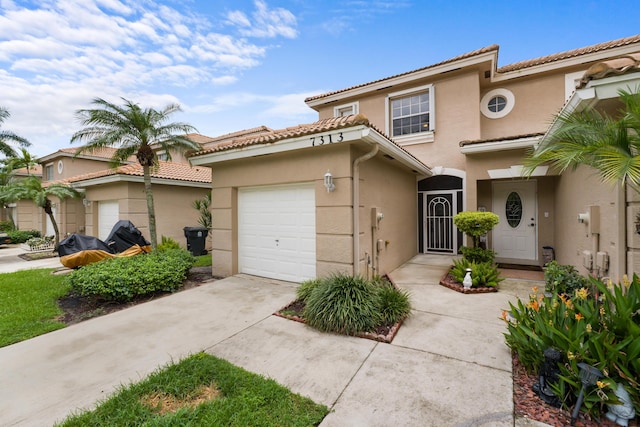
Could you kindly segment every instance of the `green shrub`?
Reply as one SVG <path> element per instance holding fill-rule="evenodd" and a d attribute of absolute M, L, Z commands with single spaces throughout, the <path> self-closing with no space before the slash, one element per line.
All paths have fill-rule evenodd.
<path fill-rule="evenodd" d="M 410 314 L 411 308 L 410 297 L 408 292 L 399 289 L 390 284 L 389 284 L 378 287 L 378 301 L 379 311 L 382 318 L 382 322 L 387 325 L 392 325 L 405 318 Z"/>
<path fill-rule="evenodd" d="M 301 301 L 306 302 L 309 296 L 314 289 L 321 283 L 321 279 L 311 279 L 302 282 L 299 286 L 296 291 L 296 295 L 297 299 Z"/>
<path fill-rule="evenodd" d="M 308 325 L 323 331 L 342 333 L 350 335 L 373 330 L 381 321 L 381 317 L 377 303 L 377 287 L 365 278 L 336 274 L 327 278 L 321 279 L 320 283 L 312 289 L 306 300 L 306 304 L 303 315 Z"/>
<path fill-rule="evenodd" d="M 504 279 L 500 277 L 500 272 L 495 264 L 486 262 L 480 263 L 472 262 L 465 258 L 460 259 L 462 260 L 453 260 L 454 265 L 450 272 L 457 282 L 462 283 L 466 274 L 466 269 L 471 268 L 472 287 L 496 287 Z"/>
<path fill-rule="evenodd" d="M 499 220 L 499 216 L 491 212 L 478 212 L 469 211 L 465 212 L 461 212 L 454 216 L 454 223 L 458 229 L 469 236 L 472 236 L 474 247 L 478 247 L 480 235 L 481 236 L 485 234 L 498 224 Z"/>
<path fill-rule="evenodd" d="M 169 250 L 180 249 L 181 247 L 179 243 L 175 240 L 169 237 L 167 237 L 163 235 L 161 238 L 161 242 L 157 249 L 159 251 L 164 251 Z"/>
<path fill-rule="evenodd" d="M 489 249 L 485 249 L 478 247 L 468 247 L 462 246 L 460 250 L 464 258 L 471 262 L 478 263 L 488 263 L 493 264 L 495 257 L 495 252 Z"/>
<path fill-rule="evenodd" d="M 597 293 L 592 296 L 586 287 L 577 290 L 570 296 L 560 293 L 549 296 L 539 295 L 536 287 L 526 303 L 518 299 L 516 304 L 510 304 L 510 311 L 502 313 L 509 329 L 505 336 L 507 345 L 516 353 L 523 364 L 529 371 L 538 372 L 543 362 L 543 351 L 550 346 L 560 351 L 564 358 L 559 365 L 561 372 L 560 379 L 553 389 L 567 407 L 576 400 L 581 388 L 578 364 L 583 362 L 595 367 L 605 375 L 596 386 L 589 389 L 585 397 L 584 409 L 598 417 L 607 402 L 615 402 L 613 391 L 616 383 L 622 384 L 631 396 L 636 412 L 640 411 L 640 282 L 635 274 L 631 282 L 625 277 L 622 284 L 605 283 L 590 277 L 590 285 Z"/>
<path fill-rule="evenodd" d="M 72 272 L 68 277 L 68 282 L 74 292 L 84 296 L 96 296 L 109 301 L 126 302 L 138 296 L 160 291 L 173 292 L 181 286 L 194 262 L 194 257 L 188 252 L 182 249 L 169 249 L 171 250 L 159 251 L 127 257 L 119 257 L 88 265 Z"/>
<path fill-rule="evenodd" d="M 13 243 L 24 243 L 28 240 L 32 238 L 36 238 L 41 237 L 41 233 L 36 230 L 10 230 L 6 232 Z"/>
<path fill-rule="evenodd" d="M 587 284 L 587 279 L 579 274 L 573 265 L 562 265 L 553 260 L 544 268 L 545 292 L 572 295 L 577 290 L 586 286 Z"/>
<path fill-rule="evenodd" d="M 14 226 L 12 222 L 7 220 L 8 221 L 0 221 L 0 232 L 6 232 L 10 231 L 14 229 Z"/>

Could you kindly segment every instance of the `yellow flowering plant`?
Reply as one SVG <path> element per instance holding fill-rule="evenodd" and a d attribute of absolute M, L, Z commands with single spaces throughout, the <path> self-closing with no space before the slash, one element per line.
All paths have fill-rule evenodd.
<path fill-rule="evenodd" d="M 584 362 L 597 368 L 605 374 L 598 385 L 589 390 L 584 401 L 584 408 L 598 417 L 608 403 L 616 403 L 617 399 L 614 393 L 614 383 L 622 384 L 631 396 L 636 412 L 640 413 L 640 280 L 635 274 L 631 280 L 627 278 L 619 284 L 607 283 L 591 278 L 583 286 L 574 288 L 572 293 L 539 294 L 535 289 L 527 300 L 509 304 L 509 309 L 504 311 L 502 317 L 506 322 L 507 330 L 505 337 L 506 343 L 518 356 L 522 364 L 531 372 L 538 373 L 544 360 L 543 353 L 545 349 L 551 347 L 559 350 L 564 357 L 560 366 L 561 374 L 559 382 L 552 387 L 568 409 L 573 405 L 582 385 L 579 376 L 578 363 Z"/>

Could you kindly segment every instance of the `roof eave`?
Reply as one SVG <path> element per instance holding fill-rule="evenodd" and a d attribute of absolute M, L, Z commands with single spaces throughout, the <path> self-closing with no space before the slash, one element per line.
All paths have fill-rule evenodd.
<path fill-rule="evenodd" d="M 144 177 L 137 175 L 129 175 L 116 173 L 116 174 L 76 181 L 69 183 L 69 185 L 75 188 L 79 187 L 83 188 L 107 184 L 119 183 L 123 182 L 144 183 Z M 211 184 L 210 182 L 179 180 L 164 178 L 156 178 L 152 177 L 151 180 L 152 184 L 161 185 L 167 185 L 187 187 L 210 188 Z"/>
<path fill-rule="evenodd" d="M 322 97 L 306 101 L 304 102 L 311 108 L 317 107 L 347 98 L 362 96 L 368 93 L 383 90 L 387 88 L 408 83 L 463 68 L 477 65 L 487 61 L 491 62 L 491 71 L 496 67 L 498 51 L 496 49 L 488 52 L 483 53 L 451 62 L 449 62 L 429 68 L 419 70 L 381 80 L 368 84 L 339 92 Z"/>
<path fill-rule="evenodd" d="M 472 154 L 495 152 L 510 150 L 526 149 L 536 147 L 542 137 L 543 136 L 537 136 L 533 137 L 521 138 L 511 140 L 497 141 L 483 143 L 471 144 L 462 146 L 460 152 L 465 155 Z"/>

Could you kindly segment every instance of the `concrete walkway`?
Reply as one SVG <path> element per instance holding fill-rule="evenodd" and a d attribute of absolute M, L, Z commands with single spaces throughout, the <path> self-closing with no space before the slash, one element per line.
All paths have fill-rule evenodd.
<path fill-rule="evenodd" d="M 449 266 L 450 257 L 420 255 L 391 274 L 393 281 L 411 293 L 415 311 L 402 327 L 391 345 L 363 339 L 321 333 L 301 324 L 273 316 L 273 312 L 294 299 L 296 284 L 242 275 L 235 276 L 79 324 L 0 349 L 0 425 L 48 426 L 77 409 L 93 407 L 98 400 L 105 398 L 119 385 L 139 380 L 160 366 L 195 352 L 204 350 L 251 371 L 270 377 L 294 391 L 330 407 L 332 411 L 321 426 L 506 426 L 525 426 L 524 420 L 514 420 L 512 396 L 511 359 L 503 337 L 505 328 L 499 317 L 502 309 L 517 297 L 526 298 L 534 281 L 504 281 L 499 293 L 478 295 L 463 295 L 436 284 Z"/>
<path fill-rule="evenodd" d="M 45 258 L 47 259 L 29 261 L 21 259 L 18 255 L 25 253 L 25 250 L 21 249 L 19 245 L 10 244 L 12 245 L 4 245 L 0 246 L 0 273 L 4 273 L 37 268 L 54 268 L 63 267 L 58 258 Z"/>

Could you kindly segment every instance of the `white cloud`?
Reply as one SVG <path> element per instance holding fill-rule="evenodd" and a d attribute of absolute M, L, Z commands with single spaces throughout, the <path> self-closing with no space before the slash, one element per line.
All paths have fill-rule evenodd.
<path fill-rule="evenodd" d="M 256 0 L 253 12 L 236 11 L 220 17 L 221 22 L 214 22 L 183 8 L 188 6 L 168 7 L 179 2 L 160 4 L 158 0 L 60 0 L 22 1 L 0 0 L 0 89 L 2 106 L 9 109 L 11 117 L 3 126 L 32 141 L 35 155 L 44 155 L 68 143 L 70 136 L 79 127 L 74 115 L 76 110 L 88 107 L 91 99 L 98 97 L 117 101 L 122 97 L 141 103 L 152 102 L 159 107 L 185 99 L 191 91 L 200 96 L 214 89 L 235 84 L 241 77 L 242 71 L 259 65 L 271 48 L 254 41 L 259 38 L 297 37 L 296 17 L 284 8 L 270 9 L 265 1 Z M 248 103 L 278 104 L 270 97 L 235 94 L 195 110 L 219 111 Z M 231 22 L 239 31 L 239 36 L 210 29 L 223 27 Z"/>
<path fill-rule="evenodd" d="M 281 8 L 269 9 L 266 3 L 261 0 L 255 0 L 256 11 L 252 13 L 252 20 L 244 13 L 240 11 L 233 11 L 227 14 L 227 18 L 230 23 L 238 27 L 241 34 L 248 37 L 271 38 L 282 36 L 288 38 L 295 38 L 298 34 L 296 28 L 297 21 L 295 16 L 288 10 Z"/>

